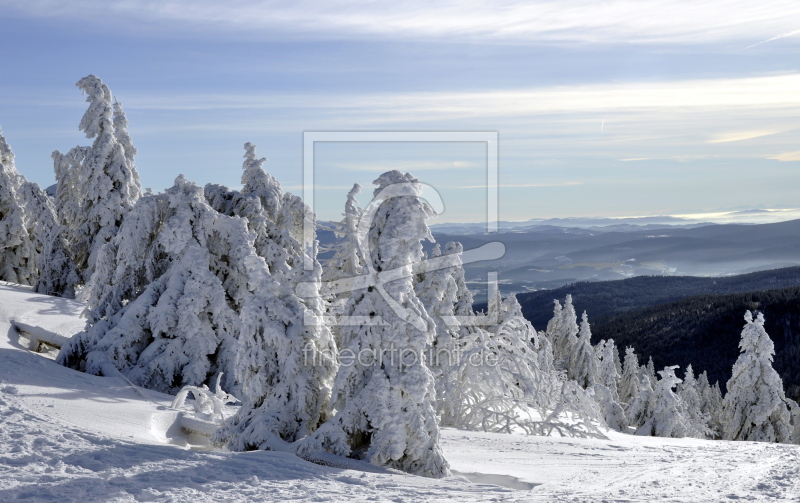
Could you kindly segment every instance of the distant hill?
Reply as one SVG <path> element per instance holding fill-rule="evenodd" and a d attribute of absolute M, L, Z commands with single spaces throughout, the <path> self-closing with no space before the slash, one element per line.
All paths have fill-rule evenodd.
<path fill-rule="evenodd" d="M 738 345 L 744 321 L 743 316 L 746 310 L 763 312 L 766 320 L 765 327 L 775 345 L 774 369 L 782 376 L 787 396 L 800 401 L 800 287 L 724 295 L 704 295 L 687 298 L 674 302 L 598 318 L 592 324 L 593 342 L 613 338 L 622 351 L 627 346 L 633 346 L 643 363 L 651 355 L 657 368 L 677 364 L 682 368 L 691 363 L 696 373 L 706 370 L 711 381 L 719 381 L 723 389 L 731 374 L 731 368 L 739 353 Z M 581 310 L 585 307 L 578 301 L 575 306 Z"/>
<path fill-rule="evenodd" d="M 711 278 L 684 276 L 641 276 L 622 280 L 595 282 L 579 282 L 556 289 L 516 294 L 524 315 L 539 330 L 544 329 L 553 312 L 553 299 L 563 300 L 567 294 L 572 294 L 574 306 L 581 311 L 586 310 L 591 320 L 599 320 L 605 317 L 636 309 L 663 304 L 689 297 L 707 294 L 722 295 L 800 286 L 800 267 L 790 267 L 732 276 Z M 485 309 L 485 305 L 478 304 L 477 309 Z"/>
<path fill-rule="evenodd" d="M 785 222 L 755 225 L 731 224 L 685 228 L 667 227 L 655 229 L 629 225 L 618 225 L 609 228 L 583 229 L 544 225 L 495 233 L 467 234 L 449 233 L 434 229 L 434 236 L 438 242 L 461 241 L 466 251 L 490 241 L 499 241 L 505 244 L 506 254 L 502 259 L 465 265 L 466 276 L 478 299 L 485 301 L 486 273 L 498 270 L 503 294 L 556 288 L 580 281 L 608 281 L 648 275 L 713 276 L 719 277 L 800 265 L 800 220 Z"/>

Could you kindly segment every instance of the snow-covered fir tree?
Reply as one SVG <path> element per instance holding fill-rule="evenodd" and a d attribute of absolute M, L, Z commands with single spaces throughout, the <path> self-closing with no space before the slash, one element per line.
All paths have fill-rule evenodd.
<path fill-rule="evenodd" d="M 629 404 L 632 398 L 638 393 L 640 382 L 639 376 L 641 372 L 637 356 L 633 347 L 628 346 L 626 350 L 622 374 L 621 373 L 620 382 L 618 390 L 620 403 L 625 404 Z"/>
<path fill-rule="evenodd" d="M 618 387 L 620 378 L 616 364 L 618 358 L 615 359 L 617 351 L 614 341 L 610 339 L 597 346 L 601 349 L 597 366 L 597 372 L 595 381 L 591 388 L 594 396 L 601 408 L 606 424 L 617 431 L 627 431 L 627 420 L 619 398 Z"/>
<path fill-rule="evenodd" d="M 791 437 L 790 413 L 787 407 L 781 378 L 773 368 L 774 345 L 764 328 L 764 315 L 760 313 L 753 319 L 751 311 L 745 313 L 745 324 L 739 345 L 741 352 L 733 367 L 732 376 L 727 384 L 727 392 L 723 404 L 723 438 L 730 440 L 743 440 L 769 442 L 787 442 Z"/>
<path fill-rule="evenodd" d="M 602 349 L 597 367 L 597 372 L 595 382 L 604 385 L 610 390 L 615 401 L 619 403 L 618 385 L 621 377 L 617 369 L 615 355 L 618 352 L 613 339 L 610 339 L 603 344 Z"/>
<path fill-rule="evenodd" d="M 602 416 L 607 426 L 617 431 L 626 432 L 628 424 L 623 408 L 616 399 L 611 389 L 601 384 L 596 383 L 588 389 L 598 405 Z"/>
<path fill-rule="evenodd" d="M 629 424 L 637 429 L 651 419 L 654 414 L 656 399 L 654 388 L 647 373 L 640 371 L 636 377 L 639 383 L 637 386 L 636 394 L 632 395 L 625 410 L 626 417 Z"/>
<path fill-rule="evenodd" d="M 612 353 L 613 360 L 616 371 L 617 372 L 618 380 L 622 378 L 621 377 L 623 372 L 623 367 L 622 362 L 620 358 L 620 354 L 619 350 L 613 342 L 613 340 L 609 341 L 614 345 L 614 349 Z"/>
<path fill-rule="evenodd" d="M 439 443 L 439 427 L 436 415 L 435 382 L 425 360 L 425 351 L 433 342 L 436 330 L 433 321 L 414 292 L 412 275 L 414 264 L 423 257 L 421 242 L 432 237 L 425 221 L 433 211 L 420 200 L 421 186 L 410 174 L 390 170 L 376 180 L 375 198 L 366 211 L 368 221 L 366 266 L 379 274 L 400 272 L 384 285 L 380 283 L 352 293 L 346 314 L 381 323 L 363 323 L 341 327 L 343 350 L 354 354 L 353 362 L 343 362 L 336 378 L 333 395 L 336 414 L 316 432 L 302 441 L 297 450 L 302 456 L 322 450 L 429 477 L 441 477 L 450 473 Z"/>
<path fill-rule="evenodd" d="M 89 106 L 78 128 L 94 141 L 91 147 L 75 147 L 65 154 L 57 151 L 53 153 L 54 165 L 57 182 L 56 207 L 62 229 L 61 238 L 67 243 L 67 249 L 84 282 L 88 282 L 93 272 L 101 248 L 115 236 L 125 215 L 131 210 L 142 193 L 138 174 L 133 161 L 135 153 L 127 128 L 127 120 L 120 104 L 112 104 L 112 95 L 108 87 L 96 76 L 90 74 L 76 84 L 86 96 Z M 50 248 L 59 251 L 57 245 Z"/>
<path fill-rule="evenodd" d="M 703 401 L 699 387 L 698 382 L 695 378 L 692 366 L 689 364 L 686 369 L 683 381 L 677 386 L 677 393 L 683 405 L 686 417 L 693 429 L 699 433 L 704 437 L 712 437 L 713 435 L 710 425 L 710 416 L 703 411 Z"/>
<path fill-rule="evenodd" d="M 716 439 L 721 438 L 722 432 L 722 406 L 723 400 L 718 381 L 710 386 L 706 371 L 703 371 L 697 379 L 697 387 L 701 402 L 700 411 L 708 417 L 708 423 L 711 437 Z"/>
<path fill-rule="evenodd" d="M 658 379 L 656 375 L 655 366 L 653 361 L 652 356 L 650 356 L 646 365 L 643 370 L 647 372 L 648 377 L 650 381 L 654 386 Z"/>
<path fill-rule="evenodd" d="M 568 378 L 577 382 L 581 387 L 586 388 L 597 382 L 598 370 L 598 361 L 593 347 L 591 344 L 591 332 L 587 314 L 584 310 L 582 315 L 582 319 L 579 331 L 578 342 L 574 344 L 567 368 L 567 374 Z"/>
<path fill-rule="evenodd" d="M 714 436 L 709 425 L 711 418 L 703 410 L 703 400 L 700 395 L 700 390 L 697 381 L 694 376 L 694 371 L 691 364 L 688 364 L 684 373 L 683 380 L 678 386 L 678 396 L 681 400 L 684 410 L 684 414 L 694 430 L 705 438 Z"/>
<path fill-rule="evenodd" d="M 315 221 L 310 209 L 294 194 L 283 192 L 278 181 L 262 168 L 267 159 L 257 157 L 255 144 L 245 143 L 241 193 L 218 185 L 206 185 L 204 194 L 210 205 L 222 214 L 245 219 L 254 239 L 254 250 L 266 263 L 267 269 L 252 268 L 250 286 L 263 285 L 263 290 L 254 291 L 241 310 L 242 327 L 236 364 L 236 376 L 243 389 L 245 399 L 242 408 L 214 436 L 213 441 L 236 450 L 273 449 L 285 442 L 292 442 L 313 432 L 330 414 L 329 398 L 336 367 L 335 356 L 336 347 L 331 331 L 323 322 L 323 304 L 319 293 L 322 269 L 316 258 L 316 248 L 304 249 L 302 244 L 304 219 L 308 218 L 309 228 L 314 229 Z"/>
<path fill-rule="evenodd" d="M 55 296 L 60 296 L 71 299 L 75 298 L 75 287 L 81 283 L 81 279 L 71 256 L 68 251 L 68 245 L 63 235 L 63 228 L 56 223 L 45 236 L 41 257 L 40 276 L 33 290 L 37 293 Z M 55 223 L 57 218 L 54 211 L 53 216 Z"/>
<path fill-rule="evenodd" d="M 686 436 L 699 436 L 698 432 L 691 426 L 685 414 L 683 405 L 679 397 L 674 392 L 675 388 L 681 381 L 675 374 L 676 366 L 666 366 L 663 371 L 659 371 L 661 377 L 656 384 L 654 392 L 654 400 L 648 405 L 653 407 L 647 411 L 642 418 L 643 422 L 636 432 L 637 435 L 646 435 L 664 437 L 673 437 L 678 438 Z"/>
<path fill-rule="evenodd" d="M 551 343 L 553 351 L 555 367 L 560 370 L 566 370 L 569 364 L 574 348 L 578 341 L 577 336 L 579 329 L 577 322 L 577 316 L 573 307 L 571 295 L 567 295 L 563 308 L 558 300 L 554 300 L 555 305 L 554 310 L 554 315 L 548 324 L 546 332 Z"/>
<path fill-rule="evenodd" d="M 458 287 L 453 273 L 457 267 L 461 267 L 460 255 L 463 249 L 459 243 L 449 242 L 446 247 L 449 257 L 458 265 L 451 267 L 436 267 L 417 272 L 415 283 L 415 292 L 435 324 L 436 335 L 429 352 L 429 366 L 435 377 L 437 396 L 437 411 L 441 418 L 450 416 L 455 407 L 453 385 L 460 386 L 459 382 L 453 382 L 451 368 L 457 362 L 462 328 L 455 318 L 455 310 L 458 299 Z M 429 258 L 434 259 L 442 257 L 440 246 L 436 243 Z M 431 262 L 420 262 L 424 265 Z"/>
<path fill-rule="evenodd" d="M 36 284 L 41 274 L 42 256 L 45 252 L 47 236 L 57 228 L 55 209 L 49 197 L 34 183 L 29 182 L 16 170 L 13 152 L 0 131 L 0 280 L 31 286 Z"/>
<path fill-rule="evenodd" d="M 538 332 L 537 336 L 538 348 L 537 346 L 538 360 L 538 365 L 542 372 L 549 373 L 554 373 L 556 372 L 554 360 L 553 348 L 545 330 Z"/>
<path fill-rule="evenodd" d="M 104 366 L 110 363 L 137 384 L 166 392 L 174 392 L 184 385 L 201 385 L 219 371 L 226 372 L 224 388 L 239 391 L 234 381 L 233 362 L 240 325 L 237 314 L 230 306 L 241 306 L 247 291 L 245 275 L 221 279 L 214 273 L 225 263 L 209 249 L 209 242 L 217 244 L 217 254 L 245 259 L 250 237 L 241 220 L 233 220 L 219 214 L 207 205 L 200 189 L 181 176 L 164 194 L 142 198 L 113 240 L 98 259 L 93 283 L 88 286 L 86 295 L 90 309 L 87 330 L 73 337 L 68 345 L 62 348 L 58 360 L 61 364 L 95 374 L 105 374 Z M 217 354 L 220 347 L 224 348 L 222 355 Z"/>
<path fill-rule="evenodd" d="M 301 246 L 304 241 L 304 224 L 306 218 L 313 215 L 306 211 L 307 207 L 299 196 L 287 192 L 283 192 L 278 181 L 262 168 L 267 159 L 257 157 L 254 144 L 245 143 L 245 159 L 241 181 L 243 185 L 241 193 L 259 198 L 269 221 L 274 223 L 277 228 L 285 231 L 290 238 Z M 288 249 L 289 243 L 280 243 Z M 315 222 L 309 222 L 312 226 Z"/>
<path fill-rule="evenodd" d="M 258 255 L 265 259 L 271 274 L 282 283 L 295 288 L 302 282 L 315 283 L 321 274 L 321 267 L 315 257 L 310 257 L 313 269 L 306 271 L 303 266 L 305 258 L 301 231 L 299 240 L 289 232 L 298 227 L 302 229 L 305 207 L 296 195 L 284 193 L 278 181 L 262 168 L 267 158 L 257 158 L 256 147 L 250 143 L 246 143 L 242 179 L 243 187 L 241 191 L 232 190 L 220 185 L 210 184 L 205 187 L 204 192 L 208 203 L 216 210 L 226 215 L 246 219 L 248 227 L 255 235 L 254 245 Z M 291 218 L 300 218 L 300 223 L 292 222 Z M 295 207 L 301 205 L 299 217 Z M 313 229 L 313 220 L 309 227 Z"/>
<path fill-rule="evenodd" d="M 333 339 L 325 326 L 313 323 L 314 315 L 294 292 L 271 276 L 265 260 L 255 252 L 254 235 L 246 228 L 247 220 L 221 214 L 209 206 L 201 189 L 181 176 L 164 194 L 144 196 L 127 216 L 115 238 L 102 251 L 87 295 L 90 308 L 87 330 L 74 336 L 59 354 L 58 361 L 67 366 L 105 375 L 119 371 L 139 385 L 173 393 L 184 385 L 202 385 L 219 372 L 225 372 L 224 387 L 242 398 L 243 407 L 223 432 L 233 448 L 259 448 L 264 442 L 278 438 L 292 442 L 298 434 L 307 434 L 328 416 L 330 388 L 335 370 Z"/>
<path fill-rule="evenodd" d="M 350 296 L 350 292 L 346 285 L 363 272 L 365 261 L 362 254 L 358 227 L 363 211 L 358 204 L 356 197 L 361 192 L 361 185 L 356 183 L 348 193 L 342 220 L 334 224 L 334 233 L 338 241 L 331 245 L 328 251 L 333 252 L 333 256 L 323 264 L 323 273 L 322 278 L 328 286 L 323 288 L 322 296 L 325 301 L 325 310 L 326 318 L 338 340 L 339 326 L 342 320 L 346 303 Z M 345 287 L 345 291 L 337 293 L 329 293 L 325 290 L 337 291 L 339 286 Z"/>

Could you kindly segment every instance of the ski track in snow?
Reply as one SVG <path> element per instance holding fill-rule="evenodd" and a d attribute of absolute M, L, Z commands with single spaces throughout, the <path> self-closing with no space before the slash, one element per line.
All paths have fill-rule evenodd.
<path fill-rule="evenodd" d="M 282 452 L 252 452 L 196 451 L 168 444 L 167 431 L 177 414 L 168 408 L 173 397 L 140 388 L 135 390 L 119 378 L 95 377 L 60 367 L 50 360 L 25 350 L 9 320 L 13 319 L 67 336 L 83 328 L 80 303 L 30 293 L 30 288 L 0 285 L 0 501 L 58 501 L 73 502 L 138 501 L 639 501 L 800 501 L 800 446 L 772 444 L 636 437 L 609 432 L 610 440 L 531 437 L 443 429 L 442 446 L 456 476 L 440 481 L 374 469 L 367 471 L 319 466 Z"/>

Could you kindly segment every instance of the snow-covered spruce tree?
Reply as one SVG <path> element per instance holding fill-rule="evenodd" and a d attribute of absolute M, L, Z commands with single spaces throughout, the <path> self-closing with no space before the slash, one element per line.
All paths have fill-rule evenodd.
<path fill-rule="evenodd" d="M 579 331 L 579 335 L 577 343 L 573 346 L 573 350 L 570 356 L 567 368 L 567 374 L 568 378 L 575 381 L 584 389 L 589 387 L 597 381 L 598 371 L 598 363 L 593 346 L 591 344 L 591 332 L 586 312 L 584 311 L 582 315 L 582 319 Z"/>
<path fill-rule="evenodd" d="M 255 253 L 253 234 L 248 231 L 245 220 L 220 214 L 207 204 L 202 189 L 180 176 L 167 192 L 141 198 L 99 258 L 93 280 L 88 286 L 89 318 L 86 331 L 74 336 L 58 355 L 59 363 L 95 374 L 113 374 L 118 370 L 138 384 L 165 392 L 176 392 L 181 386 L 206 384 L 219 372 L 226 372 L 223 387 L 240 396 L 244 403 L 234 423 L 226 431 L 233 447 L 256 448 L 271 435 L 291 441 L 300 433 L 311 431 L 326 417 L 334 368 L 330 334 L 324 326 L 303 323 L 314 318 L 300 299 L 270 275 L 265 261 Z M 304 355 L 319 365 L 302 366 Z"/>
<path fill-rule="evenodd" d="M 438 382 L 442 369 L 439 365 L 448 365 L 450 353 L 454 349 L 456 341 L 459 336 L 460 326 L 454 318 L 458 292 L 458 287 L 453 276 L 453 270 L 461 265 L 460 255 L 462 251 L 461 244 L 450 242 L 446 247 L 448 258 L 452 259 L 456 265 L 450 267 L 416 269 L 414 289 L 417 296 L 434 322 L 436 332 L 430 353 L 433 358 L 428 363 Z M 430 257 L 434 259 L 442 257 L 441 248 L 436 243 Z M 432 262 L 425 261 L 418 264 L 424 266 Z M 441 351 L 443 359 L 437 358 Z"/>
<path fill-rule="evenodd" d="M 361 185 L 356 183 L 348 192 L 342 221 L 336 223 L 334 227 L 335 236 L 341 240 L 331 247 L 334 253 L 330 260 L 326 262 L 322 278 L 329 281 L 361 275 L 365 260 L 362 256 L 359 243 L 358 227 L 363 211 L 359 206 L 356 197 L 361 192 Z"/>
<path fill-rule="evenodd" d="M 647 372 L 643 371 L 637 375 L 638 383 L 636 394 L 631 397 L 625 412 L 627 420 L 629 425 L 637 429 L 652 420 L 655 411 L 656 395 Z"/>
<path fill-rule="evenodd" d="M 764 315 L 759 313 L 754 321 L 751 312 L 747 311 L 745 315 L 746 323 L 742 332 L 739 346 L 741 353 L 734 365 L 731 379 L 727 383 L 727 392 L 723 404 L 723 438 L 727 440 L 742 440 L 772 442 L 787 442 L 791 436 L 790 413 L 787 407 L 781 378 L 772 367 L 774 352 L 774 346 L 764 328 Z"/>
<path fill-rule="evenodd" d="M 701 401 L 701 412 L 707 416 L 709 420 L 708 424 L 712 438 L 719 439 L 722 434 L 722 422 L 723 402 L 722 395 L 718 381 L 712 387 L 709 383 L 706 371 L 703 371 L 697 379 L 697 386 Z"/>
<path fill-rule="evenodd" d="M 606 339 L 601 339 L 597 344 L 593 346 L 594 352 L 595 350 L 595 355 L 598 361 L 601 360 L 603 355 L 606 343 Z"/>
<path fill-rule="evenodd" d="M 267 158 L 258 158 L 255 153 L 256 147 L 250 143 L 245 143 L 246 152 L 241 181 L 243 185 L 242 193 L 259 198 L 269 220 L 279 229 L 286 231 L 287 235 L 293 242 L 302 247 L 305 218 L 311 214 L 306 212 L 306 206 L 300 197 L 288 192 L 283 192 L 278 181 L 262 168 Z M 279 243 L 286 248 L 290 247 L 291 242 Z M 315 222 L 309 222 L 312 226 Z"/>
<path fill-rule="evenodd" d="M 246 143 L 242 178 L 243 188 L 240 193 L 215 184 L 205 186 L 205 196 L 211 206 L 225 215 L 244 218 L 254 238 L 254 250 L 266 263 L 267 269 L 250 268 L 250 285 L 263 285 L 262 290 L 255 290 L 241 310 L 242 327 L 236 364 L 236 376 L 244 392 L 244 405 L 211 439 L 234 450 L 270 449 L 305 436 L 327 419 L 330 412 L 329 398 L 336 367 L 335 358 L 336 347 L 331 332 L 322 320 L 323 306 L 319 295 L 322 270 L 315 256 L 305 256 L 302 244 L 303 219 L 310 215 L 309 227 L 314 228 L 314 216 L 298 197 L 282 191 L 279 182 L 262 169 L 266 158 L 258 158 L 254 144 Z M 304 298 L 298 298 L 298 287 L 302 282 Z M 312 268 L 305 271 L 304 262 L 312 263 Z"/>
<path fill-rule="evenodd" d="M 644 435 L 679 438 L 687 436 L 701 437 L 705 436 L 693 427 L 686 415 L 684 406 L 678 395 L 675 394 L 674 389 L 681 381 L 675 374 L 675 370 L 679 366 L 666 366 L 663 371 L 658 371 L 661 376 L 655 387 L 655 403 L 651 414 L 646 417 L 644 423 L 636 431 L 636 435 Z"/>
<path fill-rule="evenodd" d="M 33 290 L 37 293 L 54 296 L 60 296 L 71 299 L 75 298 L 75 287 L 82 282 L 73 261 L 67 250 L 68 245 L 63 236 L 62 228 L 56 223 L 45 236 L 40 265 L 40 276 Z M 56 216 L 54 211 L 53 216 L 55 224 Z"/>
<path fill-rule="evenodd" d="M 87 329 L 72 338 L 69 345 L 63 347 L 58 358 L 58 363 L 94 374 L 114 372 L 105 367 L 110 364 L 139 385 L 166 392 L 175 392 L 185 385 L 201 385 L 219 371 L 226 372 L 225 389 L 239 391 L 234 381 L 233 363 L 240 326 L 239 318 L 231 306 L 240 307 L 246 294 L 246 275 L 219 278 L 215 273 L 225 263 L 220 255 L 241 261 L 247 256 L 250 237 L 241 220 L 233 220 L 217 213 L 206 204 L 201 190 L 181 176 L 165 193 L 140 199 L 118 233 L 98 258 L 93 282 L 87 288 L 86 296 L 89 305 Z M 217 255 L 209 249 L 209 244 L 217 245 Z"/>
<path fill-rule="evenodd" d="M 541 371 L 548 373 L 555 373 L 556 371 L 554 363 L 554 358 L 552 345 L 544 330 L 538 333 L 538 346 L 537 350 L 538 356 L 538 364 Z"/>
<path fill-rule="evenodd" d="M 212 184 L 207 185 L 204 192 L 209 204 L 216 210 L 228 216 L 245 218 L 249 229 L 255 234 L 255 248 L 258 255 L 265 259 L 271 274 L 283 284 L 294 288 L 302 282 L 313 282 L 318 280 L 322 270 L 317 262 L 316 257 L 312 257 L 313 270 L 305 271 L 303 267 L 304 254 L 301 231 L 299 242 L 289 231 L 299 226 L 302 230 L 305 206 L 299 201 L 303 211 L 298 215 L 295 210 L 299 197 L 283 192 L 278 181 L 263 169 L 266 158 L 257 158 L 255 145 L 246 142 L 242 180 L 243 188 L 241 192 L 229 189 L 223 186 Z M 291 218 L 300 218 L 300 223 L 291 221 Z"/>
<path fill-rule="evenodd" d="M 702 411 L 702 400 L 697 380 L 695 379 L 693 370 L 690 363 L 686 368 L 683 381 L 677 386 L 677 393 L 683 404 L 685 415 L 692 427 L 705 438 L 714 437 L 709 425 L 711 417 Z"/>
<path fill-rule="evenodd" d="M 578 341 L 577 336 L 579 330 L 577 322 L 577 316 L 573 307 L 571 295 L 567 295 L 563 308 L 559 302 L 555 300 L 554 316 L 547 325 L 547 333 L 553 349 L 555 367 L 560 370 L 566 370 L 568 366 L 574 348 Z"/>
<path fill-rule="evenodd" d="M 613 360 L 617 375 L 618 385 L 623 372 L 622 362 L 620 358 L 620 353 L 618 348 L 614 344 L 614 349 L 612 353 Z M 613 344 L 613 338 L 610 342 Z"/>
<path fill-rule="evenodd" d="M 601 357 L 597 367 L 597 375 L 594 383 L 591 388 L 594 396 L 600 406 L 604 418 L 608 426 L 618 431 L 627 431 L 627 420 L 620 402 L 617 385 L 620 377 L 617 371 L 614 355 L 618 352 L 612 338 L 603 344 Z"/>
<path fill-rule="evenodd" d="M 619 403 L 618 385 L 621 377 L 617 369 L 615 355 L 617 351 L 613 338 L 603 344 L 602 350 L 597 367 L 597 372 L 595 382 L 606 386 L 611 392 L 612 396 L 617 403 Z"/>
<path fill-rule="evenodd" d="M 629 346 L 626 351 L 623 368 L 618 389 L 619 393 L 619 399 L 621 404 L 629 404 L 632 398 L 638 393 L 640 381 L 639 376 L 641 371 L 634 348 Z"/>
<path fill-rule="evenodd" d="M 29 182 L 16 170 L 13 153 L 0 130 L 0 280 L 26 285 L 35 285 L 40 275 L 41 264 L 47 237 L 53 229 L 57 227 L 54 207 L 48 196 L 34 183 Z"/>
<path fill-rule="evenodd" d="M 88 282 L 92 274 L 101 248 L 115 236 L 126 213 L 131 210 L 142 193 L 138 174 L 133 161 L 135 152 L 127 130 L 127 120 L 120 104 L 113 104 L 110 90 L 97 76 L 89 75 L 76 84 L 86 96 L 89 106 L 78 128 L 95 141 L 91 147 L 75 147 L 65 154 L 57 151 L 53 153 L 54 165 L 57 182 L 56 206 L 60 223 L 63 229 L 61 236 L 66 240 L 68 250 L 84 282 Z"/>
<path fill-rule="evenodd" d="M 433 342 L 435 326 L 413 289 L 413 265 L 423 257 L 421 242 L 432 237 L 425 221 L 433 211 L 420 200 L 421 187 L 415 177 L 396 171 L 388 171 L 376 180 L 375 198 L 365 212 L 369 225 L 367 233 L 367 267 L 379 274 L 398 270 L 403 273 L 397 279 L 353 292 L 347 308 L 347 314 L 370 320 L 383 320 L 382 324 L 366 323 L 341 327 L 343 351 L 353 352 L 352 362 L 343 362 L 336 377 L 333 396 L 336 415 L 300 443 L 297 453 L 307 456 L 321 450 L 429 477 L 442 477 L 450 473 L 439 444 L 439 427 L 435 410 L 435 387 L 434 378 L 425 361 L 425 349 Z"/>
<path fill-rule="evenodd" d="M 510 294 L 502 300 L 500 307 L 500 318 L 501 324 L 509 320 L 516 318 L 523 318 L 522 309 L 517 299 L 515 294 Z"/>
<path fill-rule="evenodd" d="M 792 431 L 787 442 L 794 444 L 800 444 L 800 404 L 791 399 L 787 398 L 787 405 L 790 411 Z"/>
<path fill-rule="evenodd" d="M 361 252 L 358 231 L 358 227 L 363 210 L 359 207 L 356 197 L 361 190 L 361 186 L 356 183 L 348 193 L 342 220 L 334 224 L 334 233 L 338 241 L 327 250 L 333 252 L 333 256 L 323 264 L 323 270 L 322 279 L 335 288 L 341 280 L 349 281 L 347 279 L 362 275 L 365 262 Z M 326 291 L 322 294 L 325 304 L 325 315 L 338 342 L 339 326 L 342 320 L 346 303 L 350 296 L 350 292 L 330 293 Z"/>
<path fill-rule="evenodd" d="M 650 381 L 654 386 L 658 379 L 656 375 L 655 366 L 651 355 L 648 360 L 648 361 L 644 369 L 647 373 L 648 377 Z"/>
<path fill-rule="evenodd" d="M 619 403 L 615 398 L 613 390 L 601 384 L 596 383 L 587 390 L 598 404 L 602 416 L 607 426 L 617 431 L 626 432 L 628 424 L 623 409 Z"/>

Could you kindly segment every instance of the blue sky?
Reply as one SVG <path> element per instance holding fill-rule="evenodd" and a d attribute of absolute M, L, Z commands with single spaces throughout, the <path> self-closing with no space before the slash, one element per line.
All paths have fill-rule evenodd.
<path fill-rule="evenodd" d="M 168 187 L 180 172 L 197 182 L 238 186 L 244 142 L 254 142 L 269 160 L 266 167 L 288 190 L 301 192 L 303 130 L 449 130 L 500 132 L 500 217 L 505 220 L 578 216 L 617 216 L 698 213 L 730 209 L 800 207 L 796 189 L 800 182 L 800 3 L 788 1 L 737 2 L 733 1 L 473 2 L 339 2 L 90 1 L 82 0 L 0 2 L 0 42 L 4 50 L 4 78 L 0 83 L 0 127 L 17 155 L 17 168 L 30 179 L 44 186 L 53 183 L 51 152 L 89 143 L 76 128 L 86 105 L 74 83 L 91 72 L 102 78 L 126 108 L 143 184 L 157 191 Z M 351 183 L 368 184 L 384 168 L 404 169 L 439 189 L 447 209 L 438 221 L 480 221 L 485 213 L 484 152 L 478 144 L 325 144 L 317 149 L 316 207 L 321 219 L 337 218 Z"/>

